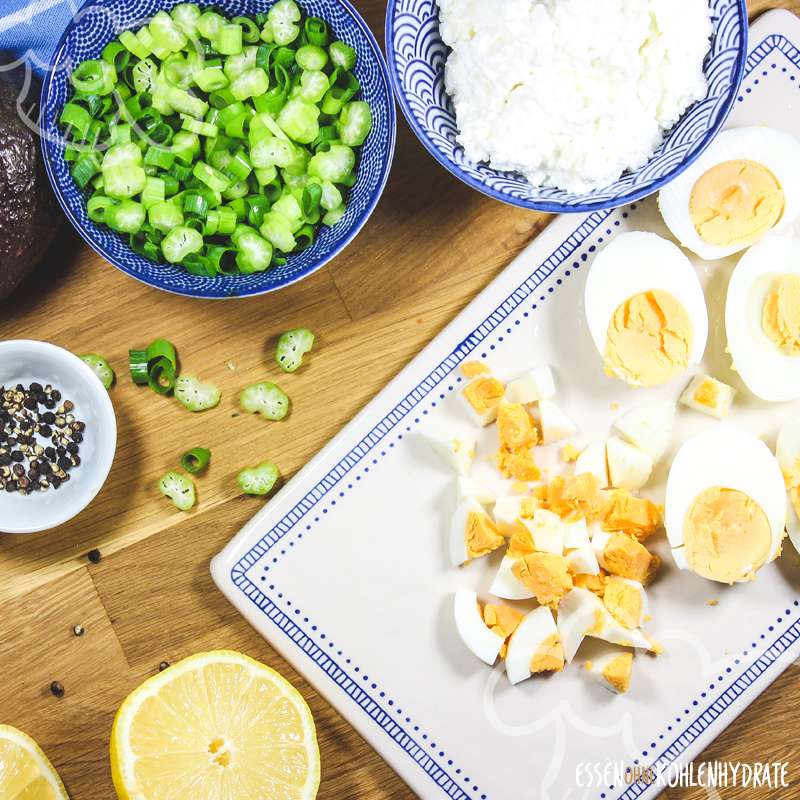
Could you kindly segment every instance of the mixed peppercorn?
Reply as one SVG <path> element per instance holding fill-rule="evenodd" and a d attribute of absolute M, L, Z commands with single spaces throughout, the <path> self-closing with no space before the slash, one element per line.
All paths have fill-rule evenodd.
<path fill-rule="evenodd" d="M 85 424 L 73 416 L 74 404 L 69 400 L 62 398 L 61 392 L 51 386 L 33 382 L 26 388 L 21 383 L 12 388 L 0 387 L 0 490 L 29 494 L 34 491 L 44 491 L 50 488 L 57 489 L 70 479 L 70 471 L 82 463 L 79 453 L 85 430 Z"/>

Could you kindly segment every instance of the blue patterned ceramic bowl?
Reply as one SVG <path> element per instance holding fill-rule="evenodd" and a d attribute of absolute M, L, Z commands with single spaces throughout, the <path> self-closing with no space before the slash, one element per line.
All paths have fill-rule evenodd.
<path fill-rule="evenodd" d="M 455 139 L 458 131 L 453 105 L 445 90 L 443 69 L 449 50 L 440 37 L 436 3 L 432 0 L 388 0 L 386 21 L 386 50 L 392 84 L 405 117 L 421 142 L 436 160 L 465 183 L 491 197 L 525 208 L 556 213 L 593 211 L 615 207 L 637 200 L 654 192 L 682 172 L 710 143 L 723 124 L 734 103 L 743 74 L 747 50 L 748 17 L 745 0 L 711 0 L 714 35 L 704 69 L 709 84 L 708 97 L 689 108 L 648 163 L 634 172 L 626 173 L 615 183 L 605 188 L 579 194 L 552 188 L 534 187 L 517 174 L 498 171 L 485 165 L 470 162 Z"/>
<path fill-rule="evenodd" d="M 88 244 L 113 265 L 142 282 L 172 293 L 207 298 L 241 297 L 266 293 L 298 281 L 320 268 L 345 248 L 359 232 L 374 209 L 383 191 L 391 165 L 396 135 L 396 120 L 392 92 L 383 56 L 370 30 L 348 0 L 297 0 L 305 12 L 325 18 L 336 36 L 355 48 L 359 58 L 354 72 L 362 85 L 361 97 L 371 105 L 375 125 L 360 153 L 355 186 L 350 190 L 346 214 L 334 227 L 322 229 L 312 248 L 289 257 L 286 264 L 263 273 L 209 278 L 191 275 L 178 266 L 155 264 L 133 253 L 123 237 L 95 225 L 87 216 L 85 199 L 72 180 L 64 158 L 64 146 L 60 136 L 57 121 L 69 92 L 68 76 L 71 68 L 88 58 L 98 58 L 104 46 L 123 30 L 140 25 L 159 10 L 169 10 L 181 0 L 95 0 L 82 8 L 65 32 L 56 49 L 54 67 L 43 82 L 42 99 L 45 163 L 55 192 L 67 216 Z M 216 0 L 214 5 L 228 16 L 253 14 L 269 9 L 270 0 Z M 211 5 L 200 0 L 199 5 Z"/>

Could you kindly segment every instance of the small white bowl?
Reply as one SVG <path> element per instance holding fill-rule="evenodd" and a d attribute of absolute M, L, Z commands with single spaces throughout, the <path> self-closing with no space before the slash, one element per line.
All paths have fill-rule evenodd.
<path fill-rule="evenodd" d="M 29 533 L 51 529 L 68 521 L 85 508 L 101 489 L 109 473 L 115 453 L 117 432 L 115 414 L 107 391 L 91 369 L 74 354 L 49 343 L 29 340 L 0 341 L 0 386 L 7 388 L 22 384 L 26 387 L 32 382 L 50 384 L 75 405 L 74 416 L 86 425 L 80 449 L 81 464 L 70 472 L 70 479 L 57 490 L 38 491 L 25 495 L 0 490 L 0 533 Z"/>

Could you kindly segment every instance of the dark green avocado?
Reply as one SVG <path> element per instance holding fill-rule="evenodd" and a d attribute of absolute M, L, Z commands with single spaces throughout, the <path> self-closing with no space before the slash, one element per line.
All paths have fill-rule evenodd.
<path fill-rule="evenodd" d="M 56 232 L 61 218 L 43 163 L 38 135 L 23 121 L 17 108 L 19 90 L 11 73 L 0 72 L 0 300 L 9 295 L 40 261 Z M 38 98 L 38 86 L 34 82 L 27 94 L 30 98 Z M 37 120 L 35 109 L 30 119 Z M 29 101 L 22 106 L 28 107 L 33 104 Z"/>

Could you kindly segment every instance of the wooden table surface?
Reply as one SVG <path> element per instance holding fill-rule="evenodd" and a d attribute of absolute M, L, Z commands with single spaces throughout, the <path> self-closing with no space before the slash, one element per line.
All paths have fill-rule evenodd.
<path fill-rule="evenodd" d="M 547 224 L 549 218 L 486 199 L 454 179 L 428 156 L 399 116 L 397 150 L 390 180 L 380 205 L 356 242 L 329 266 L 303 282 L 261 299 L 215 302 L 179 298 L 142 286 L 106 264 L 66 229 L 43 266 L 12 299 L 0 306 L 0 338 L 43 338 L 78 353 L 95 350 L 106 354 L 122 378 L 111 391 L 119 426 L 119 446 L 108 483 L 90 507 L 70 523 L 45 534 L 0 537 L 0 721 L 25 729 L 39 741 L 62 775 L 74 800 L 107 800 L 113 795 L 107 752 L 112 719 L 121 699 L 160 664 L 205 649 L 236 648 L 277 668 L 298 686 L 315 713 L 322 756 L 321 799 L 413 797 L 409 789 L 347 723 L 247 625 L 213 586 L 208 569 L 209 560 L 264 502 L 237 494 L 234 477 L 240 467 L 269 457 L 287 477 L 296 472 Z M 798 668 L 793 666 L 705 752 L 704 758 L 759 761 L 789 760 L 800 752 Z M 204 415 L 191 415 L 170 401 L 132 385 L 125 375 L 127 348 L 145 345 L 158 335 L 175 341 L 184 368 L 218 384 L 223 391 L 221 407 Z M 214 450 L 214 463 L 208 475 L 199 479 L 199 506 L 190 514 L 181 514 L 160 498 L 154 484 L 187 447 L 202 444 Z M 288 421 L 272 425 L 236 412 L 234 396 L 246 383 L 277 377 L 295 402 Z M 277 334 L 302 324 L 319 335 L 307 368 L 293 376 L 281 376 L 271 359 Z M 781 791 L 724 789 L 712 796 L 698 790 L 671 790 L 662 799 L 790 797 Z M 365 0 L 355 3 L 382 39 L 384 2 Z M 751 16 L 778 5 L 800 13 L 800 0 L 750 0 Z M 63 683 L 67 695 L 58 700 L 47 691 L 52 680 Z M 93 547 L 102 550 L 102 562 L 92 566 L 85 556 Z M 71 633 L 75 623 L 86 629 L 81 639 Z M 800 762 L 794 769 L 795 786 L 800 785 Z"/>

